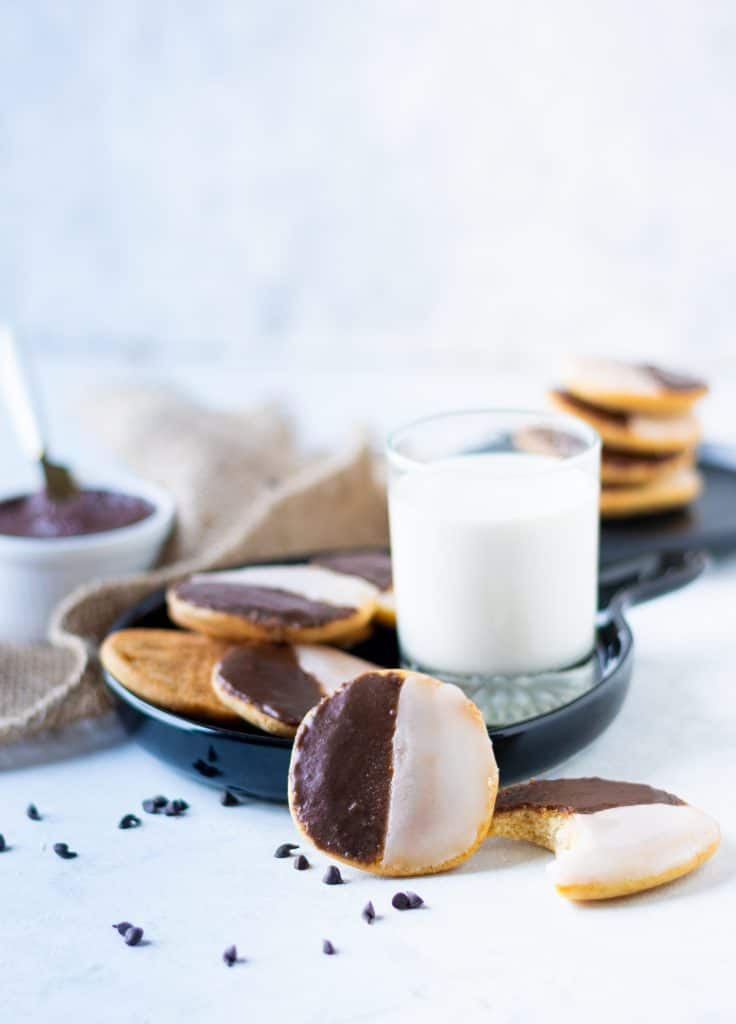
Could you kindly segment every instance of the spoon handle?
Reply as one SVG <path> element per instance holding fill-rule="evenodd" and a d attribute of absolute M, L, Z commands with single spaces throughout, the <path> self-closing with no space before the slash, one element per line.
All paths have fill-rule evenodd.
<path fill-rule="evenodd" d="M 25 366 L 18 344 L 9 328 L 0 325 L 0 384 L 8 411 L 22 449 L 29 459 L 40 462 L 45 456 L 45 443 L 30 385 L 28 372 Z"/>

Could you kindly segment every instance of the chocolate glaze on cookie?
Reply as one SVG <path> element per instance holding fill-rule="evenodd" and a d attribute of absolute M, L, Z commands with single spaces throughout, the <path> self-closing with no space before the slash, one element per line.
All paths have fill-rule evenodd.
<path fill-rule="evenodd" d="M 381 857 L 386 839 L 393 768 L 393 741 L 399 697 L 403 681 L 401 674 L 366 673 L 318 707 L 311 722 L 300 731 L 292 765 L 293 806 L 305 830 L 321 849 L 356 861 L 371 864 Z"/>
<path fill-rule="evenodd" d="M 628 424 L 631 418 L 630 414 L 623 412 L 619 412 L 604 408 L 586 401 L 566 390 L 557 390 L 555 393 L 567 403 L 572 406 L 578 408 L 582 411 L 591 413 L 600 418 L 619 425 L 624 426 Z"/>
<path fill-rule="evenodd" d="M 670 793 L 641 784 L 608 780 L 596 777 L 570 779 L 536 780 L 499 789 L 494 813 L 524 809 L 546 810 L 564 813 L 589 814 L 616 807 L 649 804 L 665 804 L 682 805 L 684 801 Z"/>
<path fill-rule="evenodd" d="M 705 381 L 688 374 L 671 371 L 652 364 L 639 364 L 639 368 L 650 376 L 661 389 L 672 391 L 681 391 L 702 390 L 706 386 Z"/>
<path fill-rule="evenodd" d="M 173 592 L 177 598 L 199 608 L 242 617 L 254 623 L 269 627 L 277 627 L 285 623 L 294 627 L 317 627 L 352 616 L 356 612 L 353 608 L 310 599 L 291 591 L 263 586 L 200 580 L 183 581 L 175 586 Z"/>
<path fill-rule="evenodd" d="M 268 644 L 254 644 L 248 646 L 234 647 L 225 654 L 216 670 L 217 681 L 223 689 L 259 708 L 266 714 L 286 724 L 297 726 L 306 713 L 319 702 L 324 694 L 317 680 L 301 668 L 292 646 Z"/>
<path fill-rule="evenodd" d="M 384 591 L 392 588 L 392 570 L 390 553 L 383 549 L 365 549 L 359 550 L 342 551 L 321 555 L 313 559 L 313 563 L 338 572 L 360 577 L 375 585 L 379 590 Z"/>
<path fill-rule="evenodd" d="M 21 496 L 0 502 L 0 535 L 34 538 L 62 538 L 89 535 L 127 527 L 148 518 L 154 511 L 154 505 L 139 497 L 106 490 L 87 489 L 76 493 L 62 500 L 53 499 L 45 492 Z"/>

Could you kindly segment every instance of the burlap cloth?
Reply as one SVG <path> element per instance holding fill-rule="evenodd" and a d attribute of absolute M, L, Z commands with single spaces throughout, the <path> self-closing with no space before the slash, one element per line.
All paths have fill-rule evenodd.
<path fill-rule="evenodd" d="M 169 391 L 124 389 L 98 398 L 81 410 L 82 419 L 107 443 L 113 455 L 133 472 L 166 488 L 176 501 L 177 523 L 156 570 L 114 581 L 92 581 L 70 594 L 54 612 L 50 628 L 50 644 L 31 646 L 0 645 L 0 743 L 15 740 L 105 712 L 110 707 L 100 674 L 96 651 L 114 619 L 131 604 L 164 585 L 194 571 L 231 565 L 253 558 L 269 558 L 323 548 L 387 542 L 385 490 L 377 477 L 370 449 L 362 435 L 347 440 L 330 456 L 305 459 L 299 450 L 289 420 L 272 407 L 226 413 L 211 411 Z"/>

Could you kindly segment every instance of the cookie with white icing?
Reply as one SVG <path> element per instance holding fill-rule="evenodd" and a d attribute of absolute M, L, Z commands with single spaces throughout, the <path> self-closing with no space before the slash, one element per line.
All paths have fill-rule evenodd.
<path fill-rule="evenodd" d="M 565 390 L 574 396 L 593 405 L 617 411 L 639 412 L 655 416 L 670 416 L 688 412 L 709 390 L 705 381 L 692 375 L 650 364 L 627 362 L 615 359 L 580 357 L 570 361 L 564 377 Z"/>
<path fill-rule="evenodd" d="M 294 735 L 301 720 L 309 710 L 344 683 L 366 672 L 378 668 L 374 664 L 337 649 L 321 645 L 296 645 L 248 644 L 231 647 L 212 669 L 212 688 L 222 704 L 252 724 L 273 734 L 290 737 Z"/>
<path fill-rule="evenodd" d="M 298 830 L 325 854 L 378 875 L 401 876 L 434 873 L 454 867 L 470 856 L 483 840 L 491 821 L 498 781 L 492 745 L 479 710 L 457 687 L 414 672 L 390 670 L 367 673 L 342 687 L 306 715 L 296 735 L 290 764 L 289 799 L 291 813 Z"/>
<path fill-rule="evenodd" d="M 604 445 L 619 450 L 649 453 L 679 452 L 696 446 L 700 436 L 700 428 L 697 420 L 691 412 L 670 416 L 653 416 L 636 412 L 614 411 L 582 400 L 566 390 L 554 390 L 549 393 L 550 403 L 559 410 L 583 420 L 597 431 Z"/>
<path fill-rule="evenodd" d="M 391 559 L 390 553 L 384 548 L 362 548 L 324 553 L 314 558 L 312 563 L 324 566 L 333 570 L 366 579 L 378 588 L 378 592 L 375 616 L 376 620 L 387 626 L 395 626 L 396 618 Z"/>
<path fill-rule="evenodd" d="M 720 841 L 719 827 L 712 818 L 670 793 L 645 785 L 594 778 L 536 780 L 503 788 L 499 791 L 490 835 L 532 842 L 555 852 L 555 861 L 547 868 L 559 893 L 573 900 L 600 900 L 631 894 L 669 882 L 694 870 L 714 853 Z"/>
<path fill-rule="evenodd" d="M 603 486 L 600 495 L 600 511 L 603 518 L 619 518 L 637 515 L 653 515 L 685 506 L 695 500 L 701 492 L 703 484 L 701 475 L 692 468 L 683 468 L 639 486 Z"/>
<path fill-rule="evenodd" d="M 618 451 L 604 447 L 601 453 L 601 485 L 632 486 L 648 484 L 682 469 L 693 468 L 695 463 L 695 452 L 692 448 L 681 452 L 652 454 Z"/>
<path fill-rule="evenodd" d="M 170 587 L 167 592 L 167 604 L 170 617 L 179 624 L 202 633 L 235 641 L 329 643 L 347 642 L 354 639 L 374 616 L 378 589 L 367 580 L 314 565 L 295 564 L 254 566 L 238 569 L 198 574 Z"/>

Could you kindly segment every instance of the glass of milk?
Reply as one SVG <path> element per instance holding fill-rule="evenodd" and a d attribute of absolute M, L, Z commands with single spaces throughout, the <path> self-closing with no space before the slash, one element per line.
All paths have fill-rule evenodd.
<path fill-rule="evenodd" d="M 394 586 L 401 656 L 404 665 L 459 683 L 475 696 L 480 684 L 571 669 L 589 659 L 594 647 L 597 593 L 600 443 L 597 433 L 580 421 L 560 414 L 507 410 L 452 412 L 411 423 L 395 431 L 387 440 L 390 527 Z"/>

